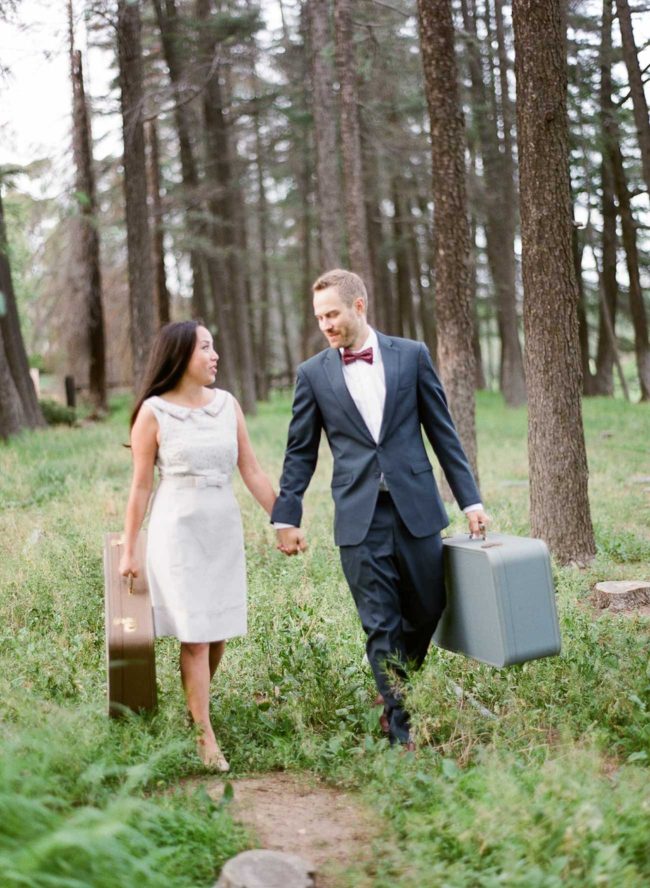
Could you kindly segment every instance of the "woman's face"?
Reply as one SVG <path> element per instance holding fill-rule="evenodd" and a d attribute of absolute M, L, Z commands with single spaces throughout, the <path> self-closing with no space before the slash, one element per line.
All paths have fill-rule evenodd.
<path fill-rule="evenodd" d="M 200 385 L 209 385 L 215 382 L 219 357 L 215 350 L 212 337 L 209 331 L 203 326 L 198 326 L 196 333 L 196 343 L 185 374 L 186 377 Z"/>

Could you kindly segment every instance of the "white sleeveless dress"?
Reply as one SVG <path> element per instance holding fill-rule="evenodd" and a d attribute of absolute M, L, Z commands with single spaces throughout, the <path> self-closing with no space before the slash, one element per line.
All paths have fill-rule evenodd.
<path fill-rule="evenodd" d="M 151 595 L 156 636 L 174 636 L 184 642 L 213 642 L 245 634 L 247 626 L 245 558 L 241 517 L 231 482 L 238 456 L 236 415 L 233 396 L 222 390 L 216 390 L 214 400 L 204 407 L 194 409 L 173 404 L 157 396 L 151 397 L 144 402 L 154 413 L 158 422 L 160 442 L 156 461 L 161 479 L 153 499 L 148 526 L 146 570 Z"/>

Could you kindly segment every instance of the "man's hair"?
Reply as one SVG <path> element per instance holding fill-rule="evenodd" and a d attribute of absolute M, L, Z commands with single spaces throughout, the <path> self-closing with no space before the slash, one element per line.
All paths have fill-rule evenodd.
<path fill-rule="evenodd" d="M 355 299 L 361 297 L 366 308 L 368 304 L 368 298 L 366 288 L 361 278 L 356 273 L 341 269 L 333 269 L 320 276 L 314 283 L 312 288 L 313 292 L 318 292 L 326 289 L 330 287 L 336 287 L 343 302 L 350 308 L 353 304 Z"/>

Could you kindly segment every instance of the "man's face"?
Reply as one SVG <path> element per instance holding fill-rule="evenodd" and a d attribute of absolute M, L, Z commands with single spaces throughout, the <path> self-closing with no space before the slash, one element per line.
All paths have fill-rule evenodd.
<path fill-rule="evenodd" d="M 359 339 L 365 332 L 365 311 L 364 300 L 360 297 L 355 300 L 352 306 L 347 306 L 340 297 L 337 287 L 333 286 L 314 293 L 313 301 L 314 313 L 320 329 L 332 348 L 350 347 L 360 347 Z"/>

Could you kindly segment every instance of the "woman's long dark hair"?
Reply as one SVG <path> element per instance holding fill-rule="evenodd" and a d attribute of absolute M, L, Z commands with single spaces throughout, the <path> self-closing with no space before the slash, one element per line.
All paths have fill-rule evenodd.
<path fill-rule="evenodd" d="M 197 320 L 170 323 L 162 327 L 154 340 L 145 371 L 140 391 L 131 415 L 130 425 L 131 429 L 143 403 L 149 397 L 162 394 L 172 389 L 178 384 L 186 370 L 196 345 L 196 331 L 203 321 Z"/>

